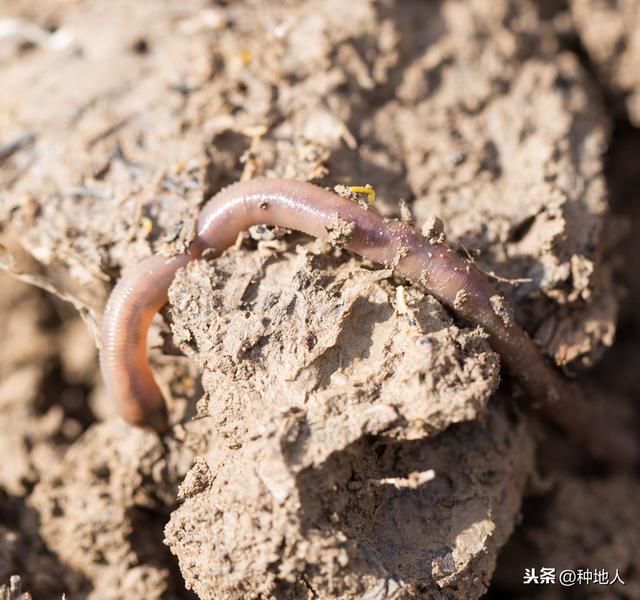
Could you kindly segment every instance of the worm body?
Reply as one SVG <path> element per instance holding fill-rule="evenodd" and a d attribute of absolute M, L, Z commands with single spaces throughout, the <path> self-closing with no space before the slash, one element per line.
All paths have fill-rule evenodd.
<path fill-rule="evenodd" d="M 385 218 L 329 191 L 307 183 L 285 180 L 260 178 L 234 184 L 222 190 L 207 202 L 198 220 L 197 234 L 188 254 L 169 259 L 157 256 L 147 259 L 125 276 L 115 288 L 109 300 L 103 325 L 102 370 L 109 394 L 126 420 L 162 431 L 167 428 L 167 414 L 164 400 L 151 374 L 147 361 L 146 336 L 153 315 L 167 302 L 167 290 L 176 271 L 207 249 L 218 255 L 235 242 L 239 233 L 257 224 L 278 225 L 337 243 L 362 256 L 395 268 L 399 274 L 422 286 L 467 323 L 482 326 L 488 333 L 491 345 L 532 397 L 551 418 L 596 455 L 618 465 L 634 464 L 639 460 L 638 440 L 613 423 L 599 421 L 577 387 L 570 386 L 545 360 L 525 331 L 516 323 L 506 305 L 480 270 L 443 244 L 428 239 L 406 224 Z"/>
<path fill-rule="evenodd" d="M 185 255 L 169 258 L 159 255 L 155 255 L 138 264 L 123 277 L 114 288 L 109 298 L 102 323 L 102 348 L 100 352 L 100 365 L 108 396 L 116 405 L 121 416 L 128 422 L 138 425 L 147 425 L 158 431 L 166 429 L 168 421 L 166 404 L 151 372 L 147 357 L 147 336 L 150 325 L 156 313 L 166 304 L 168 289 L 177 270 L 188 263 L 190 257 Z"/>

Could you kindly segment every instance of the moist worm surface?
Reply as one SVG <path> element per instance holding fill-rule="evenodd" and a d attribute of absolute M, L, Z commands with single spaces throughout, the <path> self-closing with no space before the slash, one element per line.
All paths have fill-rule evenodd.
<path fill-rule="evenodd" d="M 548 364 L 524 330 L 513 319 L 505 300 L 496 292 L 482 272 L 444 244 L 429 240 L 407 224 L 384 218 L 374 211 L 312 184 L 288 180 L 259 178 L 234 184 L 222 190 L 206 203 L 198 220 L 196 236 L 187 254 L 172 257 L 152 256 L 127 272 L 114 289 L 108 301 L 103 321 L 100 363 L 108 394 L 126 421 L 162 432 L 169 426 L 166 404 L 149 368 L 147 353 L 147 333 L 153 317 L 167 301 L 167 292 L 176 271 L 201 255 L 206 248 L 216 257 L 234 243 L 239 233 L 254 225 L 276 225 L 335 242 L 362 256 L 395 268 L 398 273 L 425 289 L 467 323 L 484 327 L 492 346 L 537 404 L 559 425 L 599 457 L 619 466 L 637 464 L 640 453 L 637 437 L 617 424 L 597 418 L 578 386 L 570 384 Z"/>

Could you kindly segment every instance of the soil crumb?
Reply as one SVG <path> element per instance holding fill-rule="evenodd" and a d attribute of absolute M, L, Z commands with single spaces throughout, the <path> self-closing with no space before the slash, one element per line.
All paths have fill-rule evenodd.
<path fill-rule="evenodd" d="M 438 217 L 432 214 L 423 224 L 421 233 L 433 244 L 446 242 L 446 235 L 443 221 Z"/>
<path fill-rule="evenodd" d="M 328 235 L 327 237 L 327 241 L 337 248 L 344 248 L 348 243 L 355 228 L 355 224 L 347 222 L 336 213 L 332 217 L 330 224 L 326 227 Z"/>
<path fill-rule="evenodd" d="M 506 327 L 509 327 L 515 323 L 513 312 L 503 296 L 499 295 L 495 295 L 490 298 L 491 306 L 494 312 L 500 319 Z"/>

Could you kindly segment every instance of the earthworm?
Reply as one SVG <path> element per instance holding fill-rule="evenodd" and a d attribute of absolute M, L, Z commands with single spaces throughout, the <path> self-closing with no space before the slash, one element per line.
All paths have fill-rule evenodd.
<path fill-rule="evenodd" d="M 510 308 L 477 267 L 435 237 L 428 239 L 406 223 L 385 218 L 353 201 L 309 183 L 279 179 L 258 178 L 227 186 L 208 201 L 199 216 L 196 235 L 187 253 L 169 258 L 158 255 L 146 259 L 126 274 L 115 287 L 108 300 L 102 327 L 101 368 L 107 391 L 123 418 L 133 424 L 150 427 L 161 433 L 169 427 L 165 401 L 152 375 L 147 358 L 147 333 L 153 317 L 167 301 L 167 292 L 176 271 L 208 250 L 211 256 L 217 256 L 234 243 L 241 232 L 259 224 L 276 225 L 330 241 L 373 261 L 394 267 L 400 275 L 421 286 L 468 324 L 481 327 L 487 332 L 490 344 L 525 389 L 531 399 L 555 422 L 599 457 L 617 466 L 636 465 L 640 457 L 639 440 L 617 423 L 598 417 L 578 386 L 568 383 L 545 359 L 532 340 L 513 318 Z"/>

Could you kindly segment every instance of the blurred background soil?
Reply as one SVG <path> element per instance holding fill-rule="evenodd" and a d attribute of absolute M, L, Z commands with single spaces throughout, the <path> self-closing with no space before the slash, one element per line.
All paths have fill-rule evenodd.
<path fill-rule="evenodd" d="M 0 579 L 2 598 L 37 598 L 405 598 L 640 598 L 640 483 L 637 473 L 610 473 L 529 408 L 480 330 L 463 326 L 434 299 L 378 266 L 304 236 L 274 228 L 254 227 L 219 259 L 195 261 L 179 273 L 170 290 L 170 303 L 151 328 L 151 363 L 170 401 L 172 432 L 163 439 L 122 423 L 106 401 L 97 366 L 97 330 L 107 294 L 120 273 L 153 252 L 185 251 L 202 204 L 225 184 L 263 174 L 309 180 L 323 186 L 372 184 L 379 212 L 427 227 L 439 216 L 450 242 L 488 271 L 549 360 L 585 385 L 602 408 L 638 426 L 640 266 L 640 3 L 633 0 L 421 1 L 415 0 L 176 2 L 81 0 L 4 0 L 0 5 L 0 348 Z M 576 587 L 522 585 L 525 568 L 618 570 L 625 585 Z"/>

